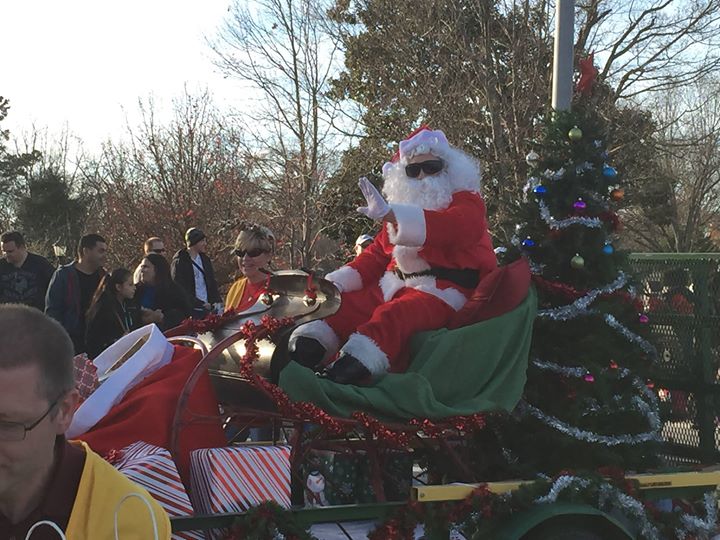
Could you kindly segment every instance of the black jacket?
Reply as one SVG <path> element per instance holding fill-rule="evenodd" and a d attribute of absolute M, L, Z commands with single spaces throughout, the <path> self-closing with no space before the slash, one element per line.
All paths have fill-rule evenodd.
<path fill-rule="evenodd" d="M 154 304 L 150 309 L 155 310 L 160 309 L 164 316 L 163 324 L 159 325 L 161 330 L 165 331 L 179 325 L 184 320 L 190 317 L 192 312 L 192 308 L 190 300 L 184 290 L 172 281 L 167 288 L 156 290 Z M 135 300 L 139 305 L 145 293 L 146 284 L 140 283 L 136 284 Z"/>
<path fill-rule="evenodd" d="M 0 259 L 0 303 L 19 303 L 29 305 L 44 311 L 45 307 L 45 297 L 49 282 L 55 270 L 51 263 L 43 257 L 29 252 L 26 259 L 21 267 L 17 268 L 5 259 Z"/>
<path fill-rule="evenodd" d="M 187 249 L 182 249 L 174 254 L 171 265 L 171 273 L 172 279 L 186 291 L 190 297 L 194 299 L 195 307 L 202 306 L 203 302 L 197 299 L 195 288 L 194 265 Z M 200 253 L 208 296 L 208 303 L 212 304 L 221 302 L 220 295 L 212 264 L 209 258 L 206 254 Z"/>
<path fill-rule="evenodd" d="M 94 317 L 86 321 L 86 351 L 90 358 L 94 358 L 125 334 L 140 327 L 139 307 L 132 301 L 125 302 L 122 306 L 114 299 L 102 298 L 97 312 Z"/>

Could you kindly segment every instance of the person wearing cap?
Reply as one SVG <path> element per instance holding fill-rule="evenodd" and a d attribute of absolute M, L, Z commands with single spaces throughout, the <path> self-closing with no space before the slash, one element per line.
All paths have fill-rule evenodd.
<path fill-rule="evenodd" d="M 360 178 L 359 187 L 367 202 L 357 210 L 372 220 L 382 223 L 382 229 L 370 246 L 351 262 L 326 276 L 341 292 L 341 305 L 335 315 L 300 326 L 292 334 L 289 343 L 290 359 L 317 371 L 338 355 L 322 375 L 340 384 L 366 384 L 388 372 L 404 372 L 408 366 L 408 355 L 404 353 L 409 340 L 415 333 L 444 327 L 454 313 L 462 308 L 482 277 L 496 268 L 497 262 L 487 227 L 485 204 L 480 194 L 480 167 L 475 159 L 449 144 L 443 132 L 422 127 L 400 144 L 398 153 L 383 169 L 385 198 L 366 178 Z"/>
<path fill-rule="evenodd" d="M 355 255 L 358 256 L 372 243 L 374 239 L 372 235 L 366 234 L 361 234 L 357 239 L 354 246 Z"/>
<path fill-rule="evenodd" d="M 187 230 L 185 236 L 186 248 L 177 251 L 172 259 L 171 268 L 171 274 L 173 281 L 180 285 L 193 300 L 196 313 L 204 315 L 212 309 L 214 305 L 219 304 L 221 300 L 212 262 L 206 253 L 207 247 L 207 238 L 201 229 L 194 227 Z"/>

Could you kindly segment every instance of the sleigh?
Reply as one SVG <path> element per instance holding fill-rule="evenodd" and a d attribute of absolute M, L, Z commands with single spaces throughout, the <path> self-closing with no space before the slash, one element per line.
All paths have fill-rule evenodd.
<path fill-rule="evenodd" d="M 181 451 L 179 441 L 184 430 L 196 423 L 222 421 L 230 444 L 243 443 L 251 427 L 263 428 L 272 445 L 282 441 L 290 446 L 293 503 L 300 505 L 308 496 L 302 469 L 312 451 L 361 453 L 366 459 L 374 502 L 383 505 L 397 504 L 397 493 L 385 494 L 389 487 L 386 472 L 388 462 L 400 450 L 411 453 L 413 464 L 422 461 L 441 461 L 444 467 L 431 471 L 427 480 L 437 483 L 450 479 L 476 482 L 489 479 L 488 473 L 482 473 L 467 441 L 472 434 L 487 438 L 486 446 L 498 448 L 488 427 L 493 415 L 511 410 L 522 391 L 535 302 L 526 261 L 522 260 L 490 276 L 475 292 L 467 307 L 444 329 L 417 335 L 408 351 L 414 359 L 408 374 L 390 374 L 374 388 L 349 387 L 318 379 L 310 370 L 288 362 L 287 345 L 290 333 L 301 324 L 329 316 L 339 309 L 340 296 L 333 283 L 303 272 L 278 272 L 267 281 L 267 293 L 249 310 L 197 322 L 190 321 L 168 333 L 169 340 L 201 349 L 202 357 L 185 384 L 177 404 L 171 439 L 171 451 L 176 457 Z M 436 361 L 463 355 L 476 367 L 478 388 L 489 387 L 483 399 L 474 399 L 484 393 L 472 390 L 462 399 L 451 380 L 433 385 L 438 369 L 448 370 Z M 208 373 L 220 405 L 220 416 L 197 414 L 189 404 L 194 387 Z M 479 343 L 489 335 L 496 336 L 495 368 L 487 371 Z M 422 389 L 415 404 L 400 404 L 380 399 L 377 395 L 403 394 L 403 388 Z M 514 368 L 523 374 L 513 380 L 514 388 L 507 389 Z M 488 453 L 484 456 L 487 471 L 493 465 Z M 410 497 L 409 480 L 401 499 Z M 504 331 L 507 340 L 501 343 L 496 337 Z M 520 311 L 508 319 L 507 312 Z"/>
<path fill-rule="evenodd" d="M 534 294 L 529 287 L 529 271 L 523 259 L 500 270 L 478 288 L 468 304 L 449 324 L 449 328 L 420 335 L 413 340 L 409 351 L 414 359 L 408 374 L 387 376 L 390 388 L 383 388 L 384 380 L 372 388 L 347 387 L 318 379 L 314 373 L 298 365 L 288 364 L 287 344 L 290 333 L 299 325 L 332 315 L 340 306 L 340 296 L 333 284 L 323 279 L 301 272 L 279 272 L 268 280 L 267 291 L 253 307 L 242 313 L 233 313 L 198 323 L 189 322 L 169 333 L 171 341 L 191 343 L 203 350 L 203 356 L 185 385 L 178 404 L 173 439 L 174 446 L 184 423 L 203 420 L 196 417 L 187 418 L 187 401 L 199 377 L 205 372 L 209 373 L 226 421 L 237 425 L 238 433 L 244 434 L 246 427 L 272 419 L 278 426 L 289 421 L 307 421 L 311 415 L 291 406 L 295 401 L 320 403 L 335 428 L 358 426 L 358 418 L 366 418 L 365 425 L 379 417 L 382 425 L 391 425 L 401 433 L 418 433 L 418 419 L 429 427 L 436 419 L 468 416 L 500 409 L 511 410 L 522 392 L 531 325 L 524 324 L 524 336 L 512 331 L 499 348 L 493 371 L 482 376 L 483 349 L 469 346 L 478 333 L 497 336 L 497 329 L 508 325 L 502 318 L 507 312 L 523 308 L 523 317 L 515 320 L 526 323 L 534 317 Z M 429 366 L 428 358 L 454 358 L 458 364 L 458 356 L 470 357 L 478 367 L 478 386 L 505 386 L 502 392 L 485 392 L 483 400 L 474 400 L 474 391 L 469 392 L 462 404 L 452 380 L 442 387 L 432 382 L 437 366 Z M 415 403 L 397 403 L 380 398 L 411 384 L 415 392 L 425 382 L 423 399 Z M 516 387 L 508 389 L 509 374 L 503 371 L 509 365 L 518 363 L 523 375 L 513 382 Z M 277 383 L 291 395 L 283 410 L 278 409 Z M 435 410 L 426 410 L 424 400 L 434 402 Z M 257 352 L 248 358 L 248 340 Z M 453 406 L 446 405 L 450 394 L 454 400 Z M 451 362 L 446 362 L 442 369 L 451 368 Z"/>

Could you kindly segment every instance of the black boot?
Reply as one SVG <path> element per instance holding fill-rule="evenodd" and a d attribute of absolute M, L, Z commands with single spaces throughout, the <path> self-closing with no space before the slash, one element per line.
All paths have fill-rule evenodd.
<path fill-rule="evenodd" d="M 329 367 L 321 376 L 340 384 L 352 384 L 359 385 L 368 384 L 371 380 L 371 372 L 356 358 L 348 353 L 343 353 L 338 360 Z"/>
<path fill-rule="evenodd" d="M 318 340 L 304 336 L 299 336 L 295 343 L 295 350 L 289 353 L 290 360 L 294 361 L 307 368 L 314 370 L 319 367 L 326 353 L 326 349 Z"/>

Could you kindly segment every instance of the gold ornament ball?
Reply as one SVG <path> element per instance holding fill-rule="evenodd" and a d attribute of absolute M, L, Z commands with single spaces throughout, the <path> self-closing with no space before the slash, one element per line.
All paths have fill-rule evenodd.
<path fill-rule="evenodd" d="M 610 192 L 610 196 L 612 200 L 617 202 L 622 200 L 624 197 L 625 193 L 623 188 L 615 188 Z"/>
<path fill-rule="evenodd" d="M 576 126 L 573 127 L 573 128 L 569 130 L 568 135 L 569 139 L 572 141 L 577 141 L 581 139 L 583 135 L 582 130 Z"/>
<path fill-rule="evenodd" d="M 572 268 L 576 269 L 580 269 L 584 268 L 585 263 L 584 259 L 581 255 L 577 254 L 571 259 L 570 263 Z"/>

